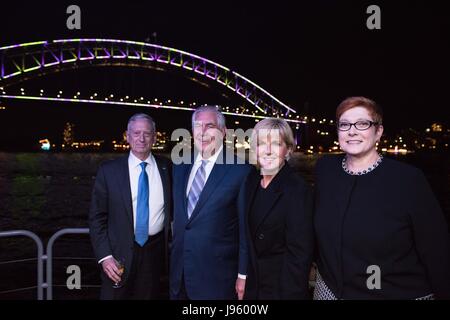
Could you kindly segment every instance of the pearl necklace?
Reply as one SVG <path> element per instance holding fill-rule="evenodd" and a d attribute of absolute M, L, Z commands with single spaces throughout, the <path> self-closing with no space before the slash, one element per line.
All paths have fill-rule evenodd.
<path fill-rule="evenodd" d="M 372 171 L 377 167 L 378 167 L 381 162 L 382 162 L 383 157 L 380 153 L 379 156 L 379 157 L 375 163 L 368 168 L 364 170 L 355 172 L 354 171 L 350 171 L 347 167 L 347 162 L 346 164 L 347 158 L 345 157 L 343 158 L 342 163 L 342 167 L 345 172 L 351 175 L 363 175 L 368 173 Z"/>

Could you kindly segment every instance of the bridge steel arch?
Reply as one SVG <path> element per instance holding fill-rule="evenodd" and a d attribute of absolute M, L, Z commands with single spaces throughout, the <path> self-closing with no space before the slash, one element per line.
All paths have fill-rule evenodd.
<path fill-rule="evenodd" d="M 19 81 L 23 81 L 52 72 L 56 72 L 79 67 L 107 65 L 116 66 L 128 66 L 157 68 L 166 65 L 181 68 L 189 72 L 196 77 L 203 77 L 222 85 L 244 99 L 255 108 L 254 113 L 260 116 L 276 116 L 287 117 L 291 112 L 296 114 L 296 111 L 261 87 L 242 75 L 222 65 L 197 55 L 173 48 L 149 43 L 125 40 L 105 39 L 63 39 L 57 40 L 41 41 L 0 47 L 0 88 L 4 88 Z"/>

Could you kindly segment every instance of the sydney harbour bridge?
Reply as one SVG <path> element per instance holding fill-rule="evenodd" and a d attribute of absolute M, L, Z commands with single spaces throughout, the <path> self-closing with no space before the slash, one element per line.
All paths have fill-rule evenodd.
<path fill-rule="evenodd" d="M 45 94 L 45 90 L 33 95 L 27 94 L 23 88 L 27 80 L 58 72 L 89 67 L 114 66 L 176 72 L 187 76 L 191 80 L 216 86 L 222 91 L 238 99 L 239 105 L 222 109 L 224 114 L 235 117 L 245 117 L 259 119 L 267 117 L 277 117 L 284 118 L 298 129 L 300 124 L 307 121 L 298 115 L 295 110 L 254 82 L 232 69 L 198 55 L 170 47 L 149 43 L 125 40 L 103 39 L 61 39 L 18 44 L 0 47 L 0 100 L 14 99 L 76 103 L 103 104 L 192 111 L 197 106 L 190 104 L 175 104 L 158 102 L 142 98 L 135 99 L 128 96 L 121 97 L 112 94 L 105 97 L 95 94 L 85 96 L 78 92 L 74 95 L 64 96 L 62 91 L 53 96 Z M 10 93 L 8 89 L 18 84 L 22 85 L 21 92 Z"/>

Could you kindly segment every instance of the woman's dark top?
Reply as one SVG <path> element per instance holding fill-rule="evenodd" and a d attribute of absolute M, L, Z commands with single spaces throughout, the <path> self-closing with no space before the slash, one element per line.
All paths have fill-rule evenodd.
<path fill-rule="evenodd" d="M 316 235 L 318 255 L 317 263 L 319 271 L 326 284 L 338 299 L 413 299 L 433 293 L 439 298 L 450 298 L 450 251 L 448 225 L 427 181 L 420 170 L 401 162 L 385 158 L 377 168 L 366 174 L 360 176 L 348 175 L 341 166 L 343 155 L 325 156 L 318 161 L 316 168 L 316 186 L 314 224 Z M 373 288 L 375 272 L 369 266 L 378 266 L 380 271 L 381 288 Z"/>
<path fill-rule="evenodd" d="M 280 299 L 309 299 L 308 284 L 308 278 L 312 260 L 313 248 L 312 204 L 313 198 L 310 188 L 303 179 L 292 170 L 287 162 L 273 179 L 266 189 L 262 188 L 260 184 L 262 176 L 256 171 L 249 175 L 245 183 L 247 232 L 250 256 L 245 293 L 245 299 L 263 299 L 267 300 Z"/>

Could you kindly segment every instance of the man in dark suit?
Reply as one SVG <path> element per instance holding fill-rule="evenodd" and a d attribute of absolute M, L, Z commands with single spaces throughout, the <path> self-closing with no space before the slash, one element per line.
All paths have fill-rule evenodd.
<path fill-rule="evenodd" d="M 93 191 L 89 218 L 90 234 L 95 255 L 103 271 L 101 275 L 102 280 L 101 299 L 154 299 L 161 298 L 160 280 L 163 269 L 167 269 L 167 244 L 169 220 L 169 213 L 171 209 L 170 164 L 168 160 L 152 154 L 151 148 L 155 140 L 155 124 L 151 117 L 145 114 L 136 114 L 130 118 L 127 128 L 127 141 L 130 146 L 130 152 L 127 156 L 103 163 L 98 170 Z M 124 265 L 124 271 L 120 270 L 119 261 Z"/>
<path fill-rule="evenodd" d="M 194 163 L 175 165 L 173 169 L 174 192 L 173 231 L 173 240 L 171 252 L 170 287 L 170 299 L 234 299 L 243 297 L 248 257 L 245 235 L 244 208 L 242 185 L 251 168 L 249 164 L 237 164 L 237 158 L 233 155 L 231 164 L 225 163 L 225 152 L 223 144 L 226 129 L 224 115 L 213 106 L 205 106 L 197 109 L 192 116 L 192 124 L 195 148 Z"/>

